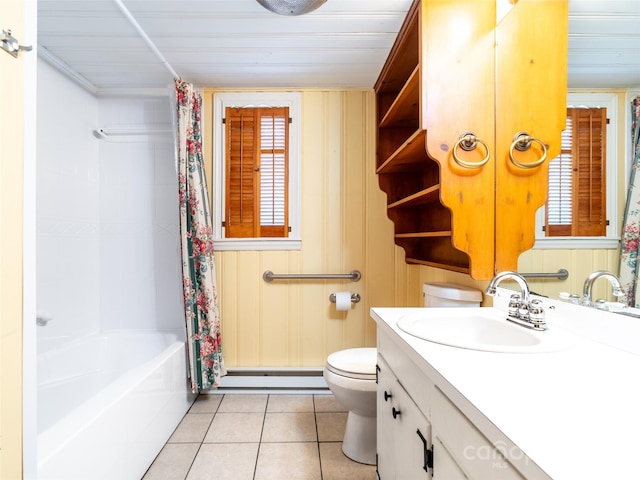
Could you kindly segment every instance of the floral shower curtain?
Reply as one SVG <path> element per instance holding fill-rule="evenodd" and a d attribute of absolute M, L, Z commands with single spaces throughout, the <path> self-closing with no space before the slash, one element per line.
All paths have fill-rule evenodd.
<path fill-rule="evenodd" d="M 218 386 L 221 376 L 225 374 L 221 344 L 221 329 L 218 305 L 212 231 L 206 181 L 203 164 L 201 128 L 201 114 L 202 98 L 200 94 L 193 91 L 193 86 L 181 80 L 175 80 L 175 86 L 177 110 L 180 223 L 184 299 L 188 353 L 192 391 L 197 392 Z"/>
<path fill-rule="evenodd" d="M 623 224 L 621 248 L 620 279 L 625 291 L 625 300 L 627 305 L 633 307 L 640 306 L 640 295 L 638 283 L 638 252 L 640 233 L 640 177 L 636 174 L 640 166 L 640 97 L 636 97 L 631 103 L 632 127 L 632 147 L 633 157 Z"/>

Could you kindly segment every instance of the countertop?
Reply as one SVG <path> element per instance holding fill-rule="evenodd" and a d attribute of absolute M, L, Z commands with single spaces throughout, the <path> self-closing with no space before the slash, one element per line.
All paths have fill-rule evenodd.
<path fill-rule="evenodd" d="M 640 320 L 558 301 L 543 299 L 547 307 L 547 322 L 550 331 L 560 329 L 574 337 L 575 343 L 570 349 L 546 353 L 497 353 L 471 350 L 432 343 L 406 334 L 396 326 L 397 319 L 404 314 L 429 310 L 424 308 L 371 308 L 371 315 L 381 328 L 390 333 L 419 367 L 482 432 L 496 446 L 508 445 L 506 453 L 512 463 L 528 478 L 551 478 L 555 480 L 613 479 L 618 480 L 640 478 L 638 459 L 640 452 Z M 500 298 L 508 295 L 499 295 L 493 304 L 497 309 L 505 306 Z"/>

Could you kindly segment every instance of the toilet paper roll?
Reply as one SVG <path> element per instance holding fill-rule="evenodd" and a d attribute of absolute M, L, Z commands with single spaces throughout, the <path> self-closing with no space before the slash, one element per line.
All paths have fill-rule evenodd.
<path fill-rule="evenodd" d="M 336 292 L 335 296 L 336 302 L 336 309 L 339 311 L 345 311 L 351 309 L 351 292 L 346 291 L 344 292 Z"/>

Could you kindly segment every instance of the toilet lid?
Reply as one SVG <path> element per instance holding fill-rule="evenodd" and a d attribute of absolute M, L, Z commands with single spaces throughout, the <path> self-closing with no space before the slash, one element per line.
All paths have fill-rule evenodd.
<path fill-rule="evenodd" d="M 336 374 L 354 378 L 375 379 L 376 374 L 377 348 L 354 348 L 335 352 L 329 355 L 327 359 L 327 368 Z"/>

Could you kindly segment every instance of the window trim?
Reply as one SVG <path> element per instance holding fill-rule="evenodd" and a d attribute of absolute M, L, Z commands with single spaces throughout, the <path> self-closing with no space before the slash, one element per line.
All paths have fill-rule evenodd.
<path fill-rule="evenodd" d="M 214 206 L 212 210 L 214 231 L 214 251 L 243 250 L 249 251 L 266 250 L 301 250 L 301 117 L 301 94 L 296 92 L 217 92 L 213 94 L 213 132 Z M 288 107 L 291 120 L 289 127 L 289 225 L 291 229 L 287 238 L 225 238 L 222 224 L 225 208 L 225 126 L 222 122 L 226 107 Z"/>
<path fill-rule="evenodd" d="M 606 107 L 609 121 L 606 132 L 607 136 L 606 156 L 607 160 L 606 173 L 606 187 L 607 191 L 606 202 L 607 219 L 608 223 L 605 236 L 593 237 L 572 237 L 568 236 L 546 237 L 543 228 L 545 224 L 545 206 L 540 207 L 536 214 L 535 243 L 533 249 L 615 249 L 619 247 L 620 234 L 619 229 L 617 188 L 618 162 L 618 136 L 617 132 L 618 116 L 618 96 L 614 93 L 583 93 L 567 93 L 567 108 L 584 106 L 589 107 Z"/>

